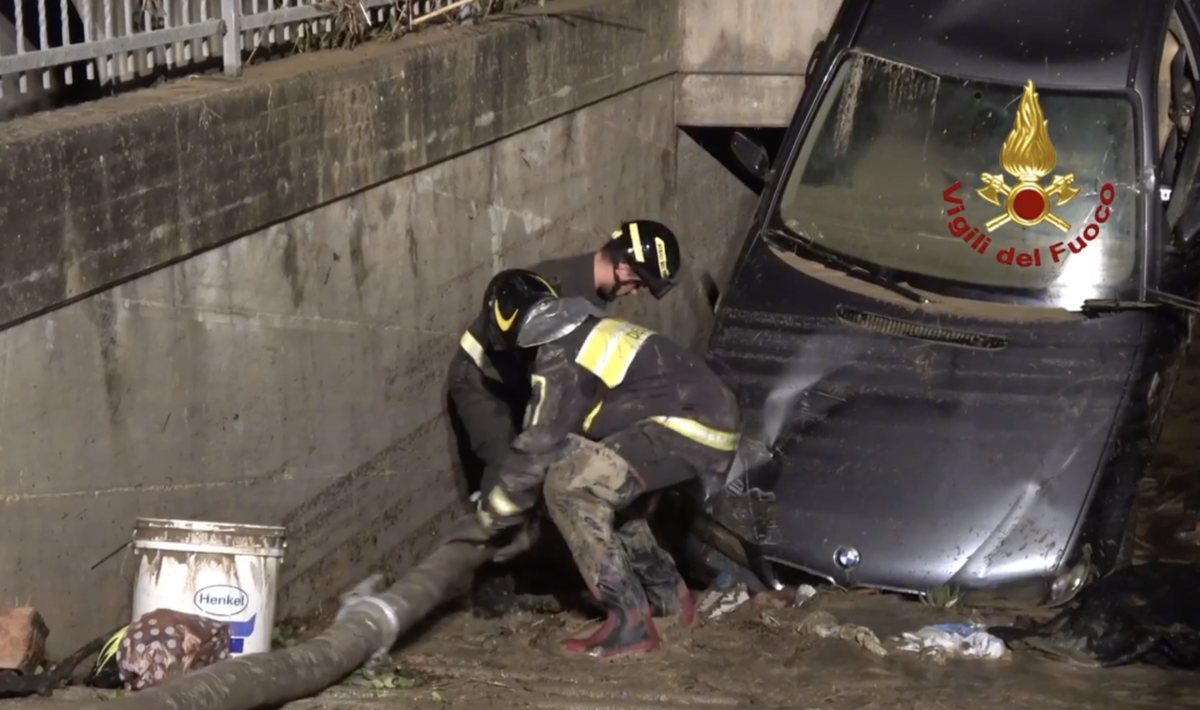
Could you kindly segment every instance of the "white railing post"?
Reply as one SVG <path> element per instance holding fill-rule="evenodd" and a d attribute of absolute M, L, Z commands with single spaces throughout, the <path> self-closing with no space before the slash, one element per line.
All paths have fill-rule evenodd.
<path fill-rule="evenodd" d="M 225 32 L 223 40 L 223 49 L 224 71 L 227 76 L 234 77 L 240 76 L 242 72 L 241 41 L 242 30 L 241 21 L 241 0 L 221 0 L 222 18 L 225 24 Z"/>

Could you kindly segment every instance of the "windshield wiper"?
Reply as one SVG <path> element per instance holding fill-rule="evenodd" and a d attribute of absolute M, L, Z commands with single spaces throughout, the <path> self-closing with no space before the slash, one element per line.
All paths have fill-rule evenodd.
<path fill-rule="evenodd" d="M 1200 314 L 1200 303 L 1183 297 L 1149 288 L 1147 294 L 1156 300 L 1089 299 L 1084 301 L 1082 309 L 1088 315 L 1099 315 L 1138 310 L 1150 310 L 1162 308 L 1175 308 L 1193 313 Z"/>
<path fill-rule="evenodd" d="M 772 227 L 768 227 L 763 230 L 765 236 L 784 239 L 798 252 L 805 252 L 800 256 L 815 260 L 830 268 L 840 271 L 854 278 L 880 286 L 917 303 L 925 304 L 930 302 L 918 292 L 901 284 L 879 272 L 867 269 L 850 262 L 831 251 L 817 245 L 808 236 Z"/>

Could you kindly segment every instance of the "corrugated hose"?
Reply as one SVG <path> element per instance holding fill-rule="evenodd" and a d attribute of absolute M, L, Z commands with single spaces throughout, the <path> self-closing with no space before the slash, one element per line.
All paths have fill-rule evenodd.
<path fill-rule="evenodd" d="M 454 586 L 495 554 L 493 547 L 459 542 L 446 542 L 385 591 L 376 592 L 379 574 L 367 579 L 344 597 L 336 619 L 330 627 L 311 640 L 289 648 L 233 658 L 202 669 L 162 685 L 139 691 L 126 697 L 87 706 L 87 710 L 248 710 L 310 697 L 341 681 L 377 654 L 387 654 L 401 636 L 426 617 L 434 608 L 446 601 Z"/>

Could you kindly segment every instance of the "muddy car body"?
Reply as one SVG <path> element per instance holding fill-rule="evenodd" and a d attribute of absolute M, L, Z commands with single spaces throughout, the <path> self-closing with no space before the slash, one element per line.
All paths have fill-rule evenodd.
<path fill-rule="evenodd" d="M 760 206 L 719 302 L 707 354 L 741 391 L 747 424 L 744 452 L 716 506 L 720 520 L 760 545 L 770 559 L 838 582 L 918 593 L 946 585 L 1044 603 L 1061 603 L 1130 553 L 1130 509 L 1149 444 L 1156 438 L 1191 332 L 1189 308 L 1163 305 L 1169 294 L 1194 298 L 1200 217 L 1195 208 L 1200 142 L 1189 137 L 1200 35 L 1192 3 L 1096 1 L 1085 6 L 1024 0 L 998 4 L 927 0 L 898 4 L 872 0 L 847 0 L 808 69 L 808 84 L 774 163 L 743 135 L 734 136 L 734 153 L 763 184 Z"/>

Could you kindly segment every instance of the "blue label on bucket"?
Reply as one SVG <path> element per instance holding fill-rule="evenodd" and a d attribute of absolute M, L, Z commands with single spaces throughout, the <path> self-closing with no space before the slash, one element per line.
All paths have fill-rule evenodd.
<path fill-rule="evenodd" d="M 231 654 L 239 654 L 243 652 L 245 640 L 253 634 L 256 623 L 257 613 L 248 620 L 235 622 L 227 622 L 231 638 L 230 639 L 229 649 Z"/>

